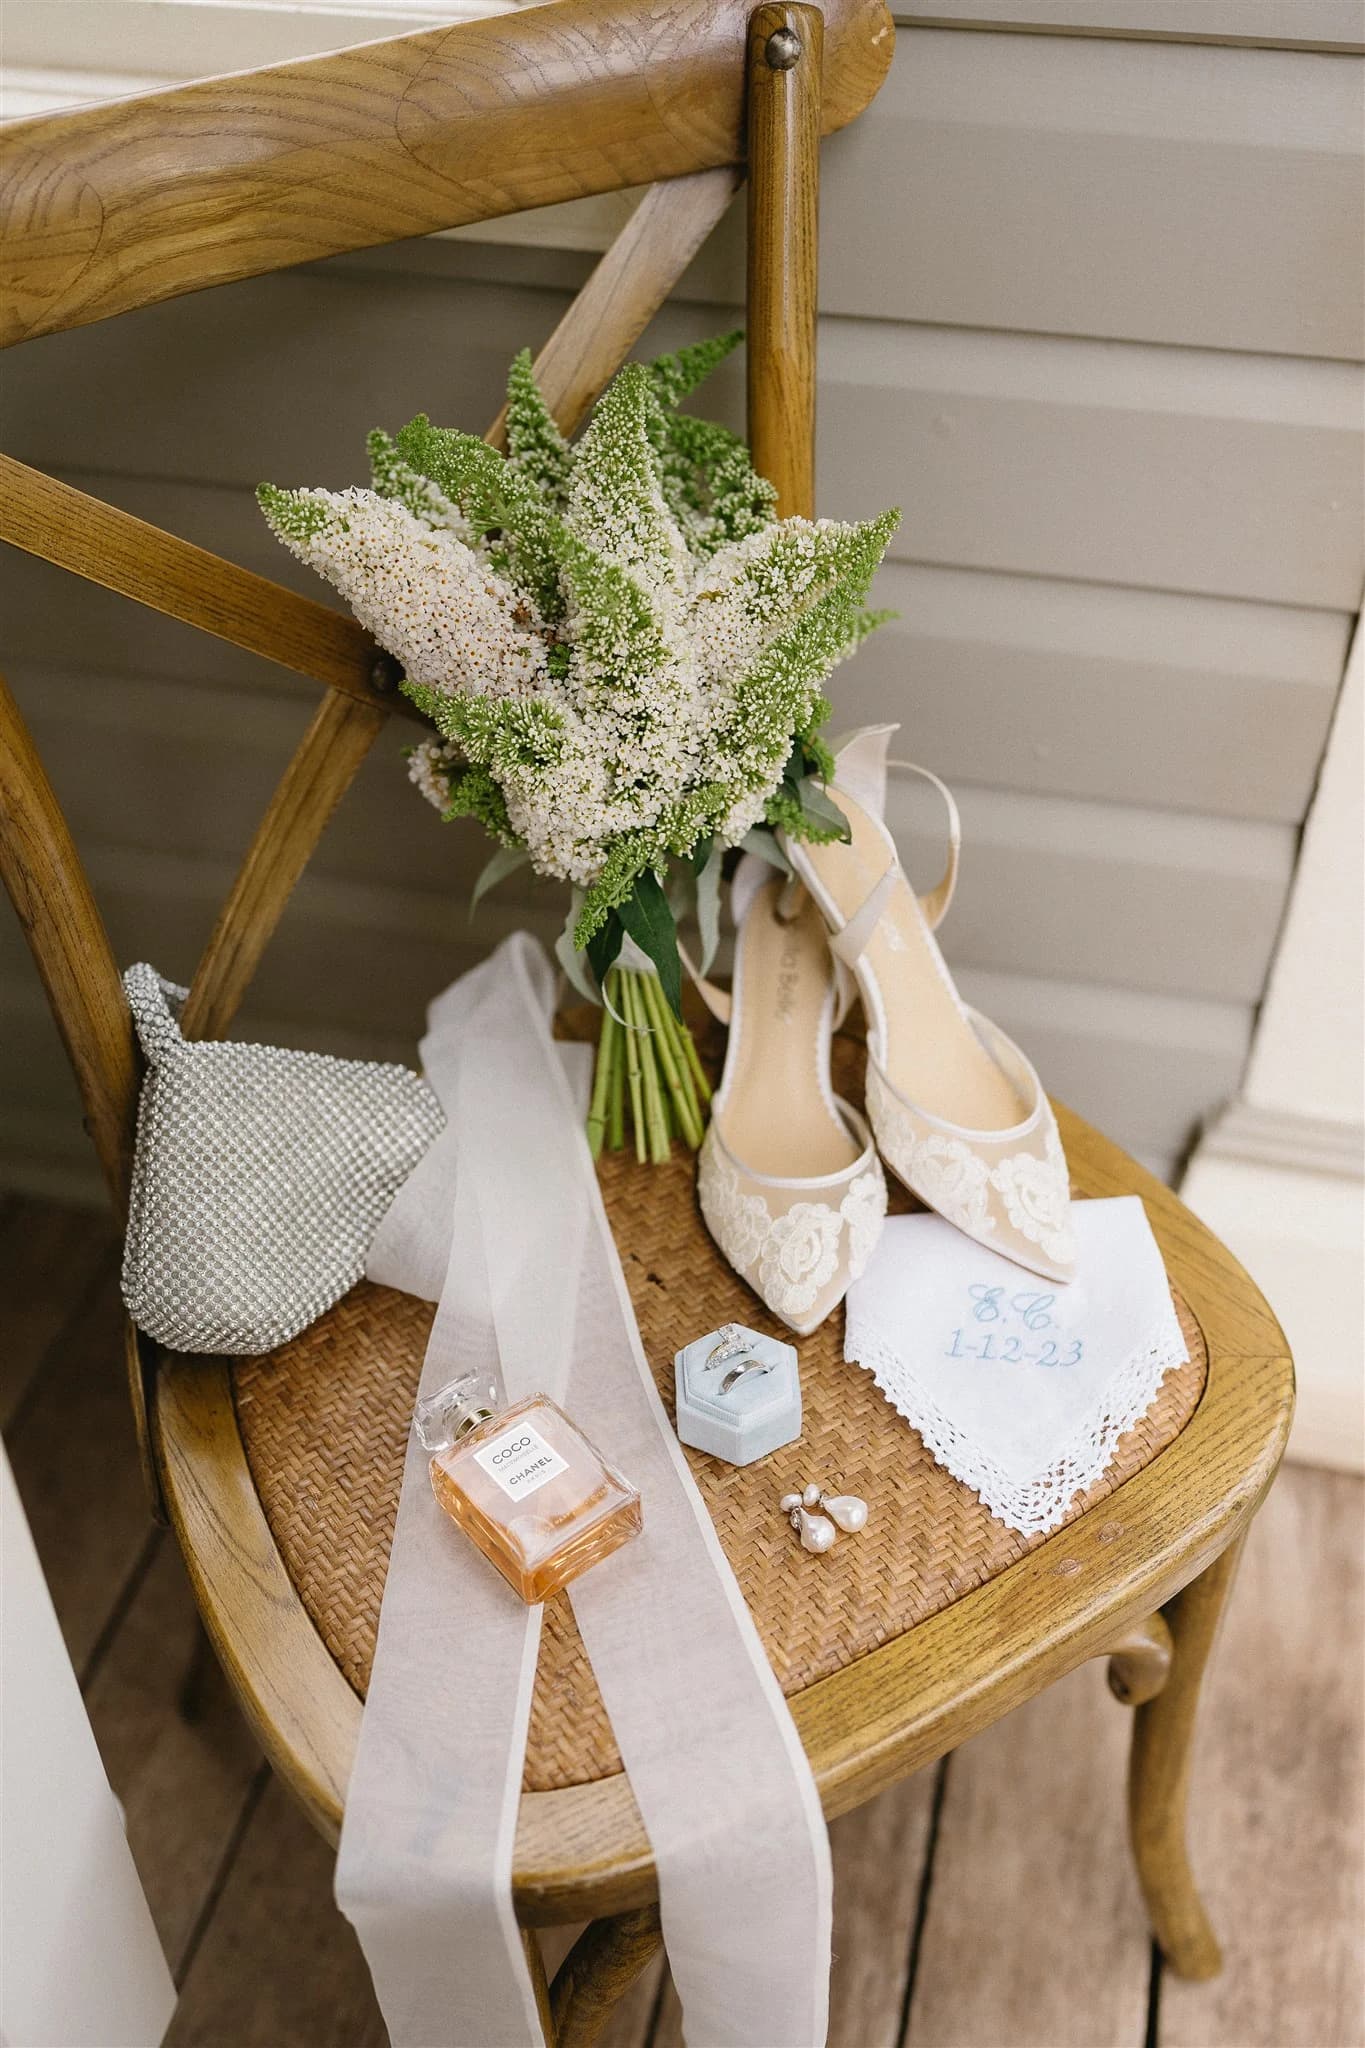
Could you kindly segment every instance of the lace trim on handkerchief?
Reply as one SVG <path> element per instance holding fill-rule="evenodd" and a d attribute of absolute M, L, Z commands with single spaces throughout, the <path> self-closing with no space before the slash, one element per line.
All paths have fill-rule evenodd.
<path fill-rule="evenodd" d="M 881 1326 L 861 1312 L 857 1340 L 859 1356 L 847 1358 L 871 1372 L 880 1391 L 919 1433 L 935 1459 L 977 1494 L 995 1517 L 1026 1535 L 1049 1532 L 1061 1524 L 1076 1497 L 1094 1485 L 1110 1464 L 1120 1439 L 1133 1428 L 1154 1401 L 1166 1373 L 1184 1363 L 1190 1355 L 1178 1322 L 1172 1313 L 1136 1347 L 1049 1470 L 1023 1481 L 1013 1478 L 998 1461 L 975 1445 L 946 1415 Z"/>

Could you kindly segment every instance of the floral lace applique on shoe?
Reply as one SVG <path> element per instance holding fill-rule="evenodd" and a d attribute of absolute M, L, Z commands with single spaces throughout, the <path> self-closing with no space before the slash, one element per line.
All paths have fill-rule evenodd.
<path fill-rule="evenodd" d="M 870 1059 L 867 1075 L 868 1111 L 879 1148 L 888 1165 L 918 1198 L 966 1234 L 1035 1270 L 1062 1280 L 1070 1279 L 1076 1256 L 1066 1161 L 1050 1106 L 1041 1094 L 1029 1124 L 996 1137 L 989 1132 L 953 1134 L 937 1128 L 896 1092 Z"/>
<path fill-rule="evenodd" d="M 862 1173 L 854 1180 L 839 1208 L 848 1228 L 848 1260 L 850 1279 L 857 1280 L 865 1270 L 879 1240 L 887 1209 L 887 1189 L 881 1169 L 878 1165 L 875 1170 Z"/>
<path fill-rule="evenodd" d="M 829 1194 L 843 1193 L 841 1201 L 789 1200 L 801 1185 L 768 1184 L 766 1191 L 731 1158 L 712 1125 L 703 1144 L 698 1167 L 698 1193 L 704 1219 L 720 1250 L 775 1314 L 800 1331 L 812 1328 L 826 1315 L 865 1268 L 879 1237 L 887 1203 L 885 1180 L 874 1155 L 861 1158 L 846 1178 L 836 1177 Z"/>
<path fill-rule="evenodd" d="M 1046 1257 L 1061 1267 L 1075 1264 L 1076 1240 L 1070 1221 L 1068 1173 L 1061 1142 L 1049 1112 L 1042 1155 L 1027 1150 L 1002 1158 L 990 1174 L 990 1184 L 1003 1198 L 1010 1225 L 1025 1238 L 1041 1247 Z"/>

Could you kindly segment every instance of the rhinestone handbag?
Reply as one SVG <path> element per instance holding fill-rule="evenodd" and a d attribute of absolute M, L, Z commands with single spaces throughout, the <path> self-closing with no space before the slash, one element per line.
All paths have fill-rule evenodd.
<path fill-rule="evenodd" d="M 123 1298 L 136 1324 L 160 1343 L 180 1351 L 253 1355 L 282 1345 L 314 1321 L 360 1279 L 370 1238 L 397 1191 L 445 1123 L 441 1106 L 423 1079 L 405 1068 L 245 1043 L 185 1040 L 177 1019 L 186 994 L 143 963 L 122 977 L 147 1066 L 141 1092 L 122 1277 Z"/>

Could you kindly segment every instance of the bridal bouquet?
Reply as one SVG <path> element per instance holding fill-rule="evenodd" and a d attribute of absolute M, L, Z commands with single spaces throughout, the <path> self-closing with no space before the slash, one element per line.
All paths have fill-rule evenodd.
<path fill-rule="evenodd" d="M 617 373 L 576 445 L 563 438 L 538 389 L 527 351 L 510 368 L 505 456 L 474 436 L 416 418 L 393 439 L 378 430 L 369 439 L 372 487 L 335 492 L 261 485 L 258 500 L 280 541 L 333 584 L 405 671 L 402 689 L 436 728 L 410 755 L 411 778 L 445 818 L 475 817 L 499 845 L 475 893 L 525 863 L 573 892 L 559 957 L 578 988 L 606 1003 L 590 1129 L 594 1144 L 622 1142 L 629 1105 L 639 1157 L 666 1157 L 673 1132 L 698 1145 L 706 1086 L 682 1020 L 678 916 L 697 916 L 704 970 L 714 949 L 722 853 L 745 844 L 781 862 L 772 828 L 815 840 L 848 834 L 822 786 L 832 764 L 818 733 L 830 710 L 820 690 L 829 673 L 883 617 L 865 610 L 867 590 L 899 515 L 864 523 L 775 518 L 773 488 L 753 471 L 745 444 L 725 428 L 677 409 L 741 337 L 735 333 Z"/>

